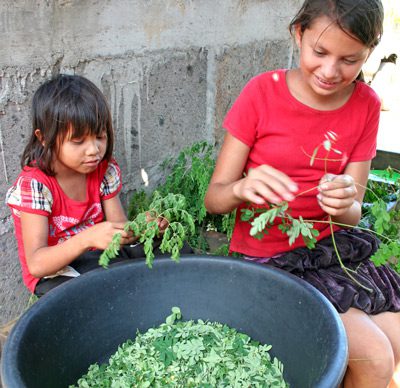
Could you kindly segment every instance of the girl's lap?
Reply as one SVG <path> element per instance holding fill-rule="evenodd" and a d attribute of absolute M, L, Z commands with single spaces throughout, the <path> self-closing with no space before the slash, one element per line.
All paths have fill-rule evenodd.
<path fill-rule="evenodd" d="M 342 230 L 335 233 L 335 241 L 341 256 L 341 261 L 351 274 L 352 278 L 346 273 L 336 255 L 335 249 L 331 236 L 319 241 L 314 249 L 298 248 L 278 257 L 269 259 L 267 264 L 284 270 L 304 280 L 319 290 L 334 306 L 339 313 L 344 313 L 353 308 L 363 311 L 371 316 L 375 316 L 386 311 L 400 312 L 400 276 L 388 266 L 376 267 L 369 258 L 377 249 L 379 240 L 372 234 L 354 229 L 352 230 Z"/>
<path fill-rule="evenodd" d="M 86 252 L 75 259 L 70 265 L 75 270 L 80 274 L 82 274 L 101 268 L 99 264 L 99 260 L 102 250 L 92 250 Z M 117 264 L 129 263 L 132 260 L 145 258 L 145 253 L 143 244 L 136 244 L 134 245 L 128 245 L 122 246 L 117 257 L 110 262 L 110 266 Z M 52 278 L 42 278 L 37 285 L 35 289 L 35 296 L 42 296 L 52 289 L 67 281 L 74 279 L 73 277 L 63 276 L 59 276 Z M 154 239 L 153 247 L 155 255 L 163 255 L 163 252 L 159 249 L 162 241 L 161 238 Z M 185 242 L 181 250 L 181 254 L 190 254 L 194 252 L 187 242 Z"/>

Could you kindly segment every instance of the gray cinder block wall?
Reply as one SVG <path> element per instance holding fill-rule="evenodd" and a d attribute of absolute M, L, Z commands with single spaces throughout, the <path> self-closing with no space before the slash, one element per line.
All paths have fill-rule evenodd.
<path fill-rule="evenodd" d="M 207 140 L 219 146 L 223 136 L 221 122 L 227 110 L 245 84 L 253 75 L 269 69 L 291 66 L 294 46 L 286 27 L 302 0 L 35 0 L 3 0 L 0 4 L 0 195 L 0 325 L 19 315 L 26 307 L 29 295 L 22 283 L 10 212 L 4 203 L 5 193 L 20 171 L 20 156 L 31 130 L 29 106 L 33 92 L 42 82 L 58 72 L 74 73 L 86 76 L 97 84 L 106 96 L 111 106 L 116 133 L 115 155 L 122 168 L 124 185 L 123 198 L 125 206 L 132 190 L 144 187 L 142 171 L 148 175 L 149 187 L 156 185 L 162 178 L 158 164 L 197 140 Z"/>

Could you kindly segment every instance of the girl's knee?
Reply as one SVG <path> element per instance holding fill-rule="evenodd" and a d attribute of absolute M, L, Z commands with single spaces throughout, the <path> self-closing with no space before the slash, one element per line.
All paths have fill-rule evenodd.
<path fill-rule="evenodd" d="M 393 350 L 389 341 L 383 341 L 370 347 L 369 347 L 367 342 L 364 350 L 358 358 L 349 358 L 348 369 L 356 381 L 359 376 L 365 381 L 369 381 L 372 386 L 379 386 L 386 387 L 392 378 L 395 370 L 395 360 Z M 376 385 L 372 384 L 376 381 Z"/>

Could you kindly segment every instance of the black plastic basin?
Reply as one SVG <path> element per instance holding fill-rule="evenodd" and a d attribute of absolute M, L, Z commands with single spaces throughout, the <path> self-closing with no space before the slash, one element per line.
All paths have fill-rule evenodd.
<path fill-rule="evenodd" d="M 51 291 L 34 304 L 19 320 L 8 337 L 2 356 L 1 374 L 4 387 L 54 388 L 65 387 L 76 382 L 92 362 L 106 362 L 109 356 L 117 350 L 118 345 L 130 338 L 134 338 L 137 328 L 142 332 L 165 321 L 173 306 L 179 306 L 185 319 L 202 319 L 224 323 L 251 336 L 255 340 L 272 345 L 271 354 L 283 361 L 285 378 L 292 388 L 319 387 L 333 388 L 339 384 L 345 372 L 347 359 L 347 341 L 339 315 L 319 292 L 301 280 L 279 270 L 233 258 L 189 255 L 182 257 L 179 265 L 166 257 L 156 258 L 153 269 L 149 269 L 142 260 L 116 265 L 106 270 L 99 269 L 68 282 Z"/>

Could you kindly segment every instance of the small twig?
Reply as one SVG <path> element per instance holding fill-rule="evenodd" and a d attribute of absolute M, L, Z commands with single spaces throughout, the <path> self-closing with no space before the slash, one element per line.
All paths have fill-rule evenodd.
<path fill-rule="evenodd" d="M 364 189 L 366 190 L 364 191 L 369 191 L 374 195 L 377 200 L 379 200 L 380 199 L 378 195 L 371 189 L 368 187 L 361 184 L 357 182 L 354 182 L 355 184 L 356 185 Z"/>
<path fill-rule="evenodd" d="M 395 240 L 390 239 L 390 238 L 371 229 L 363 227 L 356 225 L 352 225 L 340 223 L 332 221 L 317 220 L 309 219 L 304 219 L 305 222 L 318 223 L 328 224 L 331 223 L 334 225 L 349 228 L 353 228 L 365 231 L 372 233 L 381 238 L 385 239 L 390 242 L 395 242 Z"/>
<path fill-rule="evenodd" d="M 316 190 L 319 186 L 320 185 L 316 186 L 315 186 L 309 189 L 303 191 L 295 195 L 295 198 L 311 191 Z"/>
<path fill-rule="evenodd" d="M 301 145 L 301 149 L 305 155 L 311 159 L 311 158 L 314 160 L 326 160 L 325 156 L 324 158 L 319 158 L 315 157 L 313 158 L 313 156 L 307 153 Z M 343 160 L 343 158 L 338 158 L 340 159 L 328 159 L 328 161 L 335 162 L 339 162 Z"/>
<path fill-rule="evenodd" d="M 331 219 L 331 216 L 329 216 L 331 234 L 333 246 L 339 262 L 340 266 L 343 270 L 357 285 L 371 293 L 373 292 L 373 290 L 363 285 L 358 281 L 354 278 L 354 277 L 350 272 L 351 270 L 349 269 L 344 265 L 337 247 L 335 238 L 334 236 L 333 223 Z"/>

